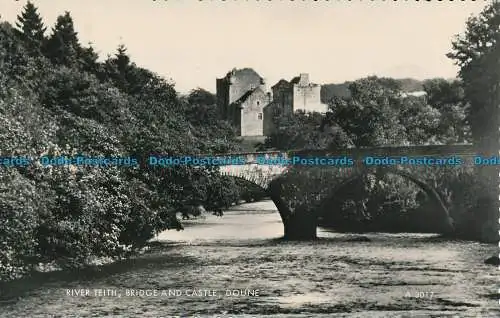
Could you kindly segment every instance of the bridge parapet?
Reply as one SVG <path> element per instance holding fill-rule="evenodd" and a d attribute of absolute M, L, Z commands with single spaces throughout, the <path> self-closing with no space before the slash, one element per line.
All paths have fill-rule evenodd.
<path fill-rule="evenodd" d="M 459 156 L 465 158 L 471 158 L 481 153 L 471 144 L 457 144 L 453 145 L 433 145 L 411 146 L 399 146 L 377 147 L 334 149 L 305 149 L 282 151 L 272 151 L 254 152 L 234 153 L 215 156 L 228 157 L 240 157 L 244 158 L 246 164 L 253 164 L 262 162 L 262 159 L 268 160 L 273 159 L 290 159 L 294 157 L 301 157 L 305 158 L 318 157 L 347 157 L 357 161 L 368 156 L 377 157 L 392 157 L 413 156 L 417 157 L 434 156 Z M 498 156 L 498 153 L 486 154 L 488 156 Z"/>
<path fill-rule="evenodd" d="M 276 159 L 282 158 L 287 159 L 289 158 L 288 153 L 279 151 L 273 151 L 271 152 L 261 152 L 251 153 L 237 154 L 237 156 L 241 156 L 245 158 L 247 164 L 254 164 L 259 163 L 259 159 L 263 159 L 267 160 Z"/>
<path fill-rule="evenodd" d="M 241 158 L 240 164 L 234 164 L 220 165 L 221 174 L 242 178 L 265 188 L 271 180 L 287 171 L 291 166 L 307 168 L 316 165 L 340 169 L 342 174 L 349 175 L 352 169 L 356 169 L 360 167 L 371 168 L 390 166 L 394 169 L 404 169 L 404 165 L 413 165 L 409 163 L 397 161 L 397 163 L 380 161 L 380 158 L 423 157 L 449 158 L 458 157 L 464 159 L 460 164 L 470 165 L 473 160 L 466 160 L 477 155 L 475 147 L 471 144 L 457 144 L 453 145 L 396 146 L 382 147 L 351 148 L 334 150 L 327 149 L 314 150 L 308 149 L 281 151 L 248 152 L 217 155 L 219 157 Z M 333 163 L 299 161 L 291 163 L 293 158 L 309 159 L 313 158 L 324 159 L 333 159 Z M 368 157 L 377 158 L 378 163 L 373 159 L 363 161 Z"/>
<path fill-rule="evenodd" d="M 390 157 L 395 156 L 449 156 L 454 155 L 467 157 L 471 157 L 479 153 L 477 150 L 472 144 L 457 144 L 455 145 L 433 145 L 411 146 L 399 146 L 377 147 L 355 148 L 332 150 L 327 150 L 323 149 L 317 150 L 293 150 L 288 153 L 292 156 L 348 156 L 354 159 L 360 159 L 367 156 L 386 156 Z"/>

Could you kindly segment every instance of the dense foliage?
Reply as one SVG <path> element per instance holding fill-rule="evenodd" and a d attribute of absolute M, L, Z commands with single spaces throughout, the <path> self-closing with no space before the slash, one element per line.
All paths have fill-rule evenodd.
<path fill-rule="evenodd" d="M 36 7 L 28 2 L 14 27 L 5 21 L 0 24 L 0 156 L 31 156 L 35 161 L 43 155 L 60 156 L 78 155 L 137 158 L 140 164 L 138 168 L 68 166 L 48 167 L 38 164 L 0 169 L 0 280 L 15 278 L 39 263 L 54 263 L 63 267 L 78 267 L 97 257 L 120 257 L 141 246 L 158 232 L 167 229 L 182 229 L 176 213 L 185 211 L 187 206 L 203 205 L 210 211 L 219 211 L 239 200 L 240 191 L 234 180 L 223 177 L 213 169 L 196 169 L 192 167 L 155 168 L 146 165 L 149 154 L 174 155 L 222 153 L 238 149 L 239 145 L 229 124 L 219 118 L 213 94 L 200 89 L 193 90 L 189 96 L 179 96 L 174 85 L 156 74 L 133 63 L 124 45 L 118 46 L 116 54 L 100 62 L 92 46 L 84 46 L 80 42 L 70 13 L 61 14 L 48 35 Z"/>
<path fill-rule="evenodd" d="M 498 113 L 499 109 L 498 105 L 500 76 L 500 2 L 496 1 L 489 5 L 477 16 L 472 17 L 467 21 L 465 33 L 456 37 L 452 44 L 453 51 L 447 55 L 460 66 L 459 75 L 464 84 L 465 93 L 470 104 L 468 111 L 468 116 L 472 129 L 472 135 L 477 142 L 488 144 L 496 151 L 498 147 L 498 135 L 487 134 L 492 131 L 498 131 Z"/>
<path fill-rule="evenodd" d="M 330 110 L 324 115 L 299 113 L 275 119 L 277 130 L 267 139 L 267 145 L 278 149 L 303 148 L 341 148 L 352 145 L 359 147 L 394 145 L 414 145 L 466 143 L 485 144 L 493 154 L 498 150 L 498 116 L 500 72 L 499 34 L 500 26 L 499 3 L 489 5 L 478 17 L 471 18 L 467 23 L 467 32 L 453 41 L 453 52 L 449 54 L 461 67 L 460 80 L 430 79 L 419 84 L 426 95 L 416 96 L 408 93 L 407 83 L 397 80 L 372 76 L 337 86 L 330 85 L 322 93 L 322 98 L 329 101 Z M 279 181 L 289 190 L 283 192 L 292 205 L 314 213 L 319 212 L 324 223 L 343 230 L 422 231 L 435 231 L 434 224 L 425 221 L 432 217 L 439 207 L 431 204 L 427 195 L 419 187 L 399 176 L 383 175 L 367 170 L 361 178 L 338 191 L 328 204 L 321 204 L 326 198 L 318 193 L 332 190 L 343 177 L 338 175 L 339 171 L 316 172 L 306 169 L 296 168 Z M 496 198 L 484 199 L 485 189 L 497 189 L 498 171 L 491 171 L 491 176 L 496 179 L 489 183 L 472 169 L 441 168 L 413 172 L 435 188 L 455 220 L 456 234 L 461 237 L 485 239 L 483 226 L 496 224 L 496 218 L 485 210 L 493 211 L 491 201 Z M 496 234 L 496 230 L 488 229 L 488 233 Z M 486 240 L 496 241 L 490 234 Z"/>
<path fill-rule="evenodd" d="M 335 97 L 330 100 L 330 111 L 323 115 L 317 113 L 307 114 L 300 112 L 287 116 L 282 116 L 276 119 L 277 130 L 266 141 L 268 146 L 280 149 L 307 148 L 313 149 L 338 148 L 349 146 L 366 147 L 364 146 L 446 144 L 470 142 L 469 126 L 466 118 L 467 104 L 464 100 L 463 90 L 460 82 L 441 79 L 433 79 L 424 82 L 425 96 L 406 95 L 398 81 L 388 78 L 368 77 L 353 82 L 349 85 L 350 97 Z"/>
<path fill-rule="evenodd" d="M 464 84 L 464 94 L 470 105 L 467 112 L 467 119 L 471 125 L 471 131 L 474 141 L 480 148 L 483 153 L 490 155 L 498 155 L 500 132 L 499 108 L 500 102 L 500 2 L 494 1 L 488 5 L 478 16 L 472 17 L 466 22 L 466 31 L 461 35 L 457 35 L 452 44 L 454 49 L 447 56 L 453 59 L 460 68 L 459 75 Z M 499 170 L 498 166 L 492 166 L 478 171 L 485 184 L 478 209 L 482 213 L 475 218 L 483 222 L 483 233 L 493 233 L 490 240 L 498 240 L 498 196 Z"/>

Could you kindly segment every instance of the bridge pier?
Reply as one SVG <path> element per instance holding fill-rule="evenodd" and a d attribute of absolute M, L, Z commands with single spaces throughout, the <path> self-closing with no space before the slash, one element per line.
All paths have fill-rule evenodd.
<path fill-rule="evenodd" d="M 495 166 L 485 166 L 483 167 L 479 167 L 479 174 L 482 179 L 484 186 L 484 190 L 483 197 L 481 197 L 479 206 L 475 216 L 478 229 L 476 230 L 478 234 L 478 239 L 483 242 L 490 243 L 497 243 L 499 239 L 499 197 L 498 193 L 499 185 L 499 169 Z"/>
<path fill-rule="evenodd" d="M 302 207 L 293 208 L 288 205 L 281 196 L 281 185 L 277 183 L 272 182 L 269 187 L 268 192 L 270 197 L 276 206 L 280 214 L 284 227 L 284 239 L 289 240 L 312 240 L 317 239 L 317 217 L 313 214 L 308 212 Z"/>
<path fill-rule="evenodd" d="M 317 239 L 317 218 L 309 213 L 303 212 L 299 209 L 298 209 L 287 218 L 283 220 L 284 226 L 284 239 L 289 240 L 313 240 Z"/>

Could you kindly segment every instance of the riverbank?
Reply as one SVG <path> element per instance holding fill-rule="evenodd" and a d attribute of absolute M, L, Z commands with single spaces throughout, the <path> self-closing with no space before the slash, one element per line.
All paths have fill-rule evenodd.
<path fill-rule="evenodd" d="M 472 242 L 447 240 L 431 234 L 403 234 L 369 233 L 363 235 L 334 233 L 318 229 L 319 240 L 312 242 L 286 242 L 280 239 L 284 231 L 279 215 L 270 201 L 235 206 L 222 217 L 208 215 L 204 221 L 188 220 L 184 231 L 165 231 L 158 236 L 144 255 L 76 273 L 45 273 L 30 283 L 26 281 L 11 285 L 1 297 L 0 317 L 45 317 L 57 313 L 62 317 L 118 316 L 125 317 L 153 317 L 194 316 L 211 317 L 215 314 L 236 317 L 359 317 L 432 317 L 490 317 L 498 316 L 497 268 L 482 261 L 496 252 L 496 246 Z M 217 291 L 215 296 L 202 296 L 184 295 L 166 297 L 149 295 L 127 296 L 127 290 L 168 290 L 191 291 L 200 289 Z M 120 292 L 121 296 L 83 296 L 67 295 L 67 291 L 78 289 L 108 289 Z M 258 296 L 225 296 L 227 290 L 259 290 Z M 370 241 L 354 239 L 366 236 Z"/>

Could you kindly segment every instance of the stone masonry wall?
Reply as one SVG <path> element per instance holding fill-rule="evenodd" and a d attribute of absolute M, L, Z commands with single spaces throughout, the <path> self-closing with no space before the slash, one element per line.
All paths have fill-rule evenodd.
<path fill-rule="evenodd" d="M 245 73 L 238 76 L 231 76 L 231 83 L 229 87 L 229 104 L 230 104 L 236 101 L 240 98 L 247 92 L 252 89 L 259 87 L 261 84 L 261 78 L 256 74 L 249 73 Z"/>
<path fill-rule="evenodd" d="M 248 98 L 242 105 L 241 114 L 241 127 L 240 125 L 241 136 L 262 136 L 264 128 L 264 118 L 263 109 L 268 103 L 268 98 L 267 94 L 259 90 L 258 90 L 250 96 Z"/>
<path fill-rule="evenodd" d="M 303 86 L 294 85 L 293 90 L 293 111 L 302 110 L 309 112 L 315 111 L 318 112 L 326 112 L 327 106 L 320 101 L 320 96 L 321 86 L 317 85 Z"/>

